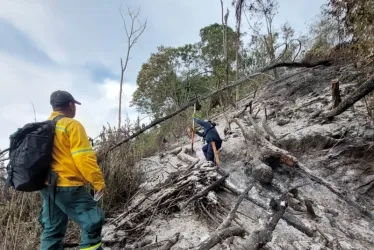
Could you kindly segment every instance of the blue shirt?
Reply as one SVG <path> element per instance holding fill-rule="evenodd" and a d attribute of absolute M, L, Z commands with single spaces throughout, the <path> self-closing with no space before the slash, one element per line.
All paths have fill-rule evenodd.
<path fill-rule="evenodd" d="M 218 142 L 222 142 L 222 140 L 219 135 L 216 129 L 211 123 L 203 121 L 197 118 L 194 118 L 195 122 L 197 123 L 204 128 L 204 132 L 202 133 L 201 133 L 197 131 L 196 134 L 197 134 L 205 139 L 207 143 L 211 143 L 213 141 Z"/>

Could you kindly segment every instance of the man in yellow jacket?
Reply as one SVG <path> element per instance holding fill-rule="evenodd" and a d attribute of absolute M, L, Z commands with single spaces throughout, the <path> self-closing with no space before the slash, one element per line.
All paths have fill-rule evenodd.
<path fill-rule="evenodd" d="M 97 202 L 85 188 L 85 184 L 90 183 L 94 188 L 96 195 L 100 196 L 105 186 L 102 172 L 97 164 L 95 152 L 92 148 L 84 128 L 81 123 L 74 119 L 76 111 L 76 104 L 81 104 L 68 92 L 59 90 L 52 93 L 50 99 L 53 111 L 49 119 L 56 121 L 56 129 L 54 139 L 54 147 L 52 153 L 52 163 L 51 165 L 52 173 L 48 180 L 48 184 L 41 192 L 43 200 L 43 207 L 41 215 L 39 219 L 43 229 L 41 240 L 41 250 L 51 249 L 56 250 L 62 249 L 62 243 L 67 227 L 69 217 L 81 226 L 81 238 L 80 249 L 93 250 L 102 249 L 101 242 L 101 232 L 104 221 L 104 213 L 98 206 Z"/>

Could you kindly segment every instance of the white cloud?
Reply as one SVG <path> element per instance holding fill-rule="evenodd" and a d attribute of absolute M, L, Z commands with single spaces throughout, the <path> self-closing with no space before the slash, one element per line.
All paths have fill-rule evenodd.
<path fill-rule="evenodd" d="M 33 103 L 35 108 L 37 121 L 41 121 L 48 118 L 51 112 L 51 107 L 49 103 L 50 94 L 57 89 L 66 90 L 72 93 L 75 98 L 82 102 L 82 105 L 77 107 L 77 114 L 76 119 L 82 122 L 91 137 L 95 137 L 101 131 L 102 125 L 106 125 L 108 121 L 112 125 L 117 125 L 118 109 L 119 82 L 111 80 L 106 80 L 102 83 L 94 83 L 90 81 L 87 73 L 83 71 L 74 71 L 73 73 L 68 70 L 55 67 L 35 64 L 15 58 L 7 54 L 0 53 L 0 69 L 1 87 L 0 110 L 0 121 L 2 129 L 0 139 L 0 148 L 4 148 L 8 146 L 9 140 L 9 135 L 25 124 L 34 121 Z M 132 96 L 136 88 L 136 84 L 124 83 L 123 90 L 126 97 L 123 98 L 123 111 L 129 113 L 131 119 L 135 120 L 137 115 L 134 110 L 128 106 Z M 76 73 L 80 77 L 75 77 Z"/>
<path fill-rule="evenodd" d="M 28 35 L 34 43 L 40 50 L 45 51 L 47 55 L 57 62 L 66 62 L 67 58 L 67 54 L 62 45 L 60 37 L 67 33 L 68 27 L 64 26 L 64 22 L 60 17 L 56 9 L 52 8 L 49 1 L 18 1 L 0 0 L 0 18 L 4 19 L 21 31 Z"/>

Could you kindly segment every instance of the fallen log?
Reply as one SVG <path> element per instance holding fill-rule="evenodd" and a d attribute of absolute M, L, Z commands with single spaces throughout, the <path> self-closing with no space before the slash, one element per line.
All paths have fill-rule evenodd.
<path fill-rule="evenodd" d="M 337 106 L 337 107 L 330 111 L 322 113 L 322 117 L 331 119 L 335 116 L 339 115 L 345 111 L 368 94 L 374 90 L 374 75 L 372 75 L 368 80 L 357 87 L 354 92 L 350 95 Z"/>
<path fill-rule="evenodd" d="M 230 237 L 237 236 L 244 237 L 245 233 L 245 229 L 235 226 L 234 227 L 230 227 L 222 230 L 221 231 L 217 231 L 211 234 L 209 238 L 200 244 L 197 248 L 197 250 L 208 250 L 212 248 L 219 243 L 223 242 L 226 239 Z"/>
<path fill-rule="evenodd" d="M 239 197 L 237 202 L 233 208 L 229 213 L 225 220 L 221 223 L 217 229 L 217 231 L 219 231 L 226 228 L 230 226 L 231 223 L 235 216 L 236 212 L 240 205 L 243 200 L 248 193 L 252 188 L 254 185 L 253 181 L 251 184 L 249 184 L 242 194 Z"/>
<path fill-rule="evenodd" d="M 255 231 L 250 235 L 249 240 L 247 240 L 244 246 L 244 249 L 249 250 L 256 250 L 260 249 L 264 246 L 269 242 L 271 242 L 273 233 L 279 221 L 285 212 L 285 211 L 287 207 L 287 203 L 284 201 L 277 201 L 273 200 L 272 199 L 271 204 L 272 215 L 269 216 L 264 226 L 260 229 Z"/>
<path fill-rule="evenodd" d="M 192 163 L 196 161 L 198 159 L 186 153 L 187 152 L 187 148 L 183 148 L 179 154 L 177 155 L 178 159 L 179 159 L 186 162 Z"/>
<path fill-rule="evenodd" d="M 314 237 L 315 235 L 315 231 L 306 225 L 302 222 L 296 217 L 287 212 L 285 212 L 282 216 L 281 218 L 289 225 L 295 228 L 310 237 Z M 247 195 L 246 194 L 245 199 L 258 206 L 265 210 L 269 209 L 268 205 L 263 201 L 257 198 L 255 198 Z M 239 189 L 234 185 L 228 181 L 226 180 L 223 186 L 234 194 L 240 196 L 243 192 L 243 190 Z"/>
<path fill-rule="evenodd" d="M 170 151 L 168 152 L 173 155 L 177 155 L 182 151 L 182 147 L 178 147 Z"/>

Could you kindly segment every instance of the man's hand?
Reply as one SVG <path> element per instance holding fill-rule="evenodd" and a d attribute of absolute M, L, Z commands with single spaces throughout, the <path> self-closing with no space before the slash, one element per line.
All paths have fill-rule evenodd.
<path fill-rule="evenodd" d="M 94 195 L 94 199 L 95 201 L 99 201 L 102 197 L 104 193 L 104 189 L 103 189 L 99 191 L 96 191 Z"/>

